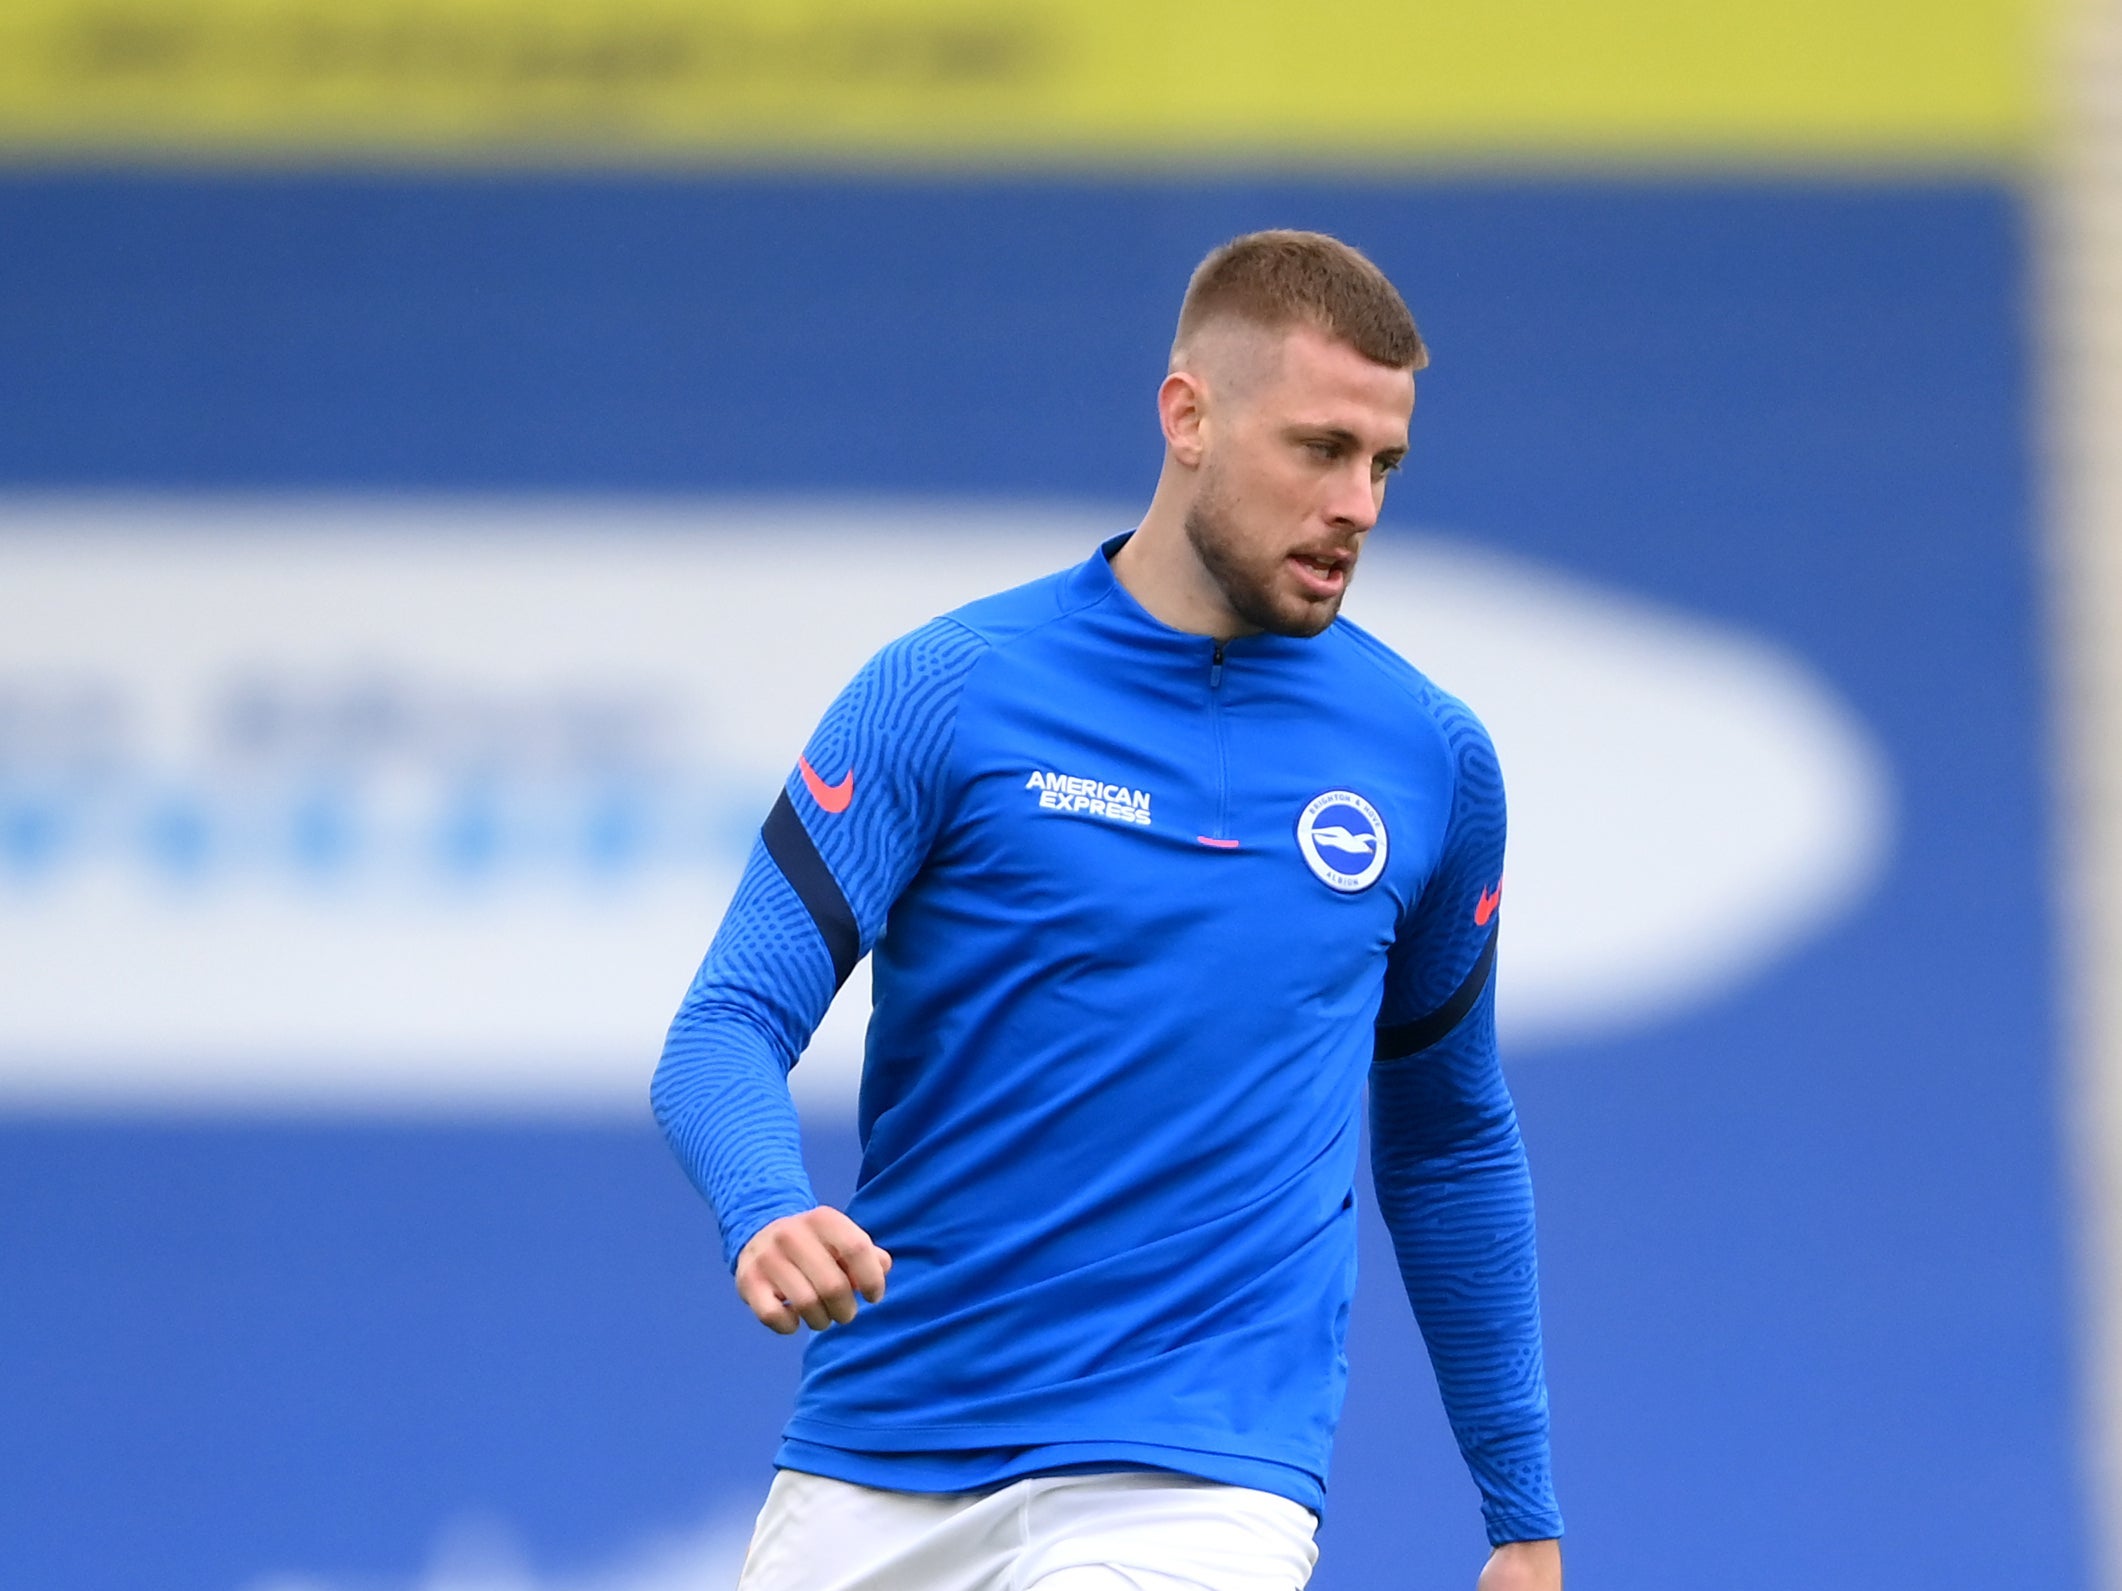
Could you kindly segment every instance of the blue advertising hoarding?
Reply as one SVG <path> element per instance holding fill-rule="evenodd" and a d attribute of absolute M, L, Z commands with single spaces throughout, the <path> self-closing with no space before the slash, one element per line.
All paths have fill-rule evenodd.
<path fill-rule="evenodd" d="M 1146 500 L 1158 460 L 1150 404 L 1184 274 L 1214 242 L 1261 224 L 1323 227 L 1368 249 L 1403 288 L 1436 352 L 1375 555 L 1387 581 L 1394 534 L 1424 534 L 1766 650 L 1799 672 L 1881 766 L 1866 841 L 1818 851 L 1851 874 L 1716 978 L 1593 1020 L 1589 995 L 1505 1036 L 1538 1186 L 1559 1483 L 1579 1582 L 1649 1587 L 2086 1584 L 2051 912 L 2023 209 L 1991 182 L 413 178 L 65 176 L 0 182 L 0 478 L 23 515 L 117 492 L 141 526 L 220 502 L 426 499 L 763 502 L 971 504 L 1007 538 L 1014 515 L 1119 513 Z M 17 1037 L 0 1165 L 0 1581 L 70 1587 L 438 1586 L 510 1565 L 527 1585 L 651 1585 L 668 1564 L 710 1562 L 760 1493 L 795 1354 L 744 1318 L 716 1264 L 712 1229 L 645 1119 L 653 1041 L 599 1063 L 639 1071 L 642 1110 L 522 1113 L 491 1087 L 446 1110 L 187 1102 L 181 1079 L 217 1057 L 176 1054 L 156 1094 L 85 1104 L 77 1073 L 125 1069 L 175 1016 L 149 1011 L 56 1069 Z M 1370 1228 L 1318 1586 L 1471 1583 L 1479 1528 L 1379 1232 Z M 739 603 L 801 643 L 813 589 L 753 554 L 740 584 L 701 596 L 703 633 Z M 852 1127 L 821 1094 L 811 1132 L 821 1189 L 852 1177 Z M 1654 920 L 1679 874 L 1603 877 L 1615 921 Z M 1691 749 L 1614 719 L 1648 767 L 1643 792 L 1684 775 Z M 36 934 L 37 882 L 25 865 L 0 884 L 0 910 Z M 497 556 L 537 556 L 502 513 L 480 523 Z M 1781 811 L 1730 801 L 1728 849 Z M 116 1009 L 138 968 L 98 967 Z"/>

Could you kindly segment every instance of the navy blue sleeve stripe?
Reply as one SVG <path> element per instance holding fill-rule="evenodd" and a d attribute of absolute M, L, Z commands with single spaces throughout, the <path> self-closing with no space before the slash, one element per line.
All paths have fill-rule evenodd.
<path fill-rule="evenodd" d="M 1477 960 L 1457 990 L 1442 1006 L 1412 1021 L 1378 1028 L 1375 1036 L 1374 1063 L 1401 1059 L 1432 1047 L 1453 1032 L 1472 1009 L 1489 982 L 1495 961 L 1499 921 L 1489 932 Z"/>
<path fill-rule="evenodd" d="M 833 964 L 835 990 L 845 982 L 860 958 L 860 934 L 854 913 L 784 789 L 760 831 L 766 849 L 816 924 Z"/>
<path fill-rule="evenodd" d="M 1559 1536 L 1564 1526 L 1554 1498 L 1540 1323 L 1534 1209 L 1523 1141 L 1495 1045 L 1496 899 L 1504 869 L 1507 802 L 1490 737 L 1463 704 L 1437 691 L 1428 700 L 1453 755 L 1454 774 L 1446 834 L 1437 867 L 1396 935 L 1374 1044 L 1370 1083 L 1372 1168 L 1377 1199 L 1455 1437 L 1478 1486 L 1490 1544 Z"/>
<path fill-rule="evenodd" d="M 803 1164 L 800 1124 L 786 1080 L 860 955 L 865 920 L 875 934 L 926 854 L 947 794 L 958 694 L 987 644 L 960 624 L 941 619 L 886 646 L 834 702 L 806 752 L 808 764 L 857 785 L 841 813 L 826 813 L 792 776 L 751 848 L 734 897 L 669 1030 L 650 1092 L 656 1116 L 680 1162 L 718 1216 L 726 1262 L 734 1266 L 751 1237 L 776 1218 L 813 1208 L 817 1201 Z"/>

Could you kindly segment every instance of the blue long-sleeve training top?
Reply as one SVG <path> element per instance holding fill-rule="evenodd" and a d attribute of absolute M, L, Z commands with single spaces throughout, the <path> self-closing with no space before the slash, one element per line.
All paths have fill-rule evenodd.
<path fill-rule="evenodd" d="M 1069 1468 L 1161 1468 L 1275 1492 L 1318 1510 L 1343 1397 L 1356 1246 L 1354 1175 L 1367 1081 L 1375 1190 L 1492 1542 L 1560 1534 L 1551 1484 L 1529 1180 L 1514 1110 L 1497 1064 L 1491 992 L 1504 842 L 1503 787 L 1488 737 L 1471 712 L 1345 618 L 1309 640 L 1260 634 L 1223 643 L 1169 629 L 1135 602 L 1111 571 L 1119 537 L 1074 569 L 964 607 L 886 646 L 828 710 L 763 828 L 728 912 L 673 1025 L 651 1090 L 658 1120 L 720 1222 L 728 1262 L 770 1220 L 814 1207 L 786 1078 L 842 981 L 870 953 L 874 993 L 857 1122 L 864 1157 L 848 1214 L 895 1257 L 885 1300 L 811 1338 L 778 1464 L 878 1487 L 944 1492 Z"/>

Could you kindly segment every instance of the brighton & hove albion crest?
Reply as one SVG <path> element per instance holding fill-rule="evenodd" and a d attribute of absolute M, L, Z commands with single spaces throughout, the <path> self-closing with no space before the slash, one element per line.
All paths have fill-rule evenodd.
<path fill-rule="evenodd" d="M 1386 866 L 1388 847 L 1386 827 L 1378 811 L 1361 796 L 1346 790 L 1332 790 L 1315 797 L 1301 812 L 1295 829 L 1299 848 L 1311 872 L 1331 888 L 1342 893 L 1357 893 L 1375 884 Z"/>

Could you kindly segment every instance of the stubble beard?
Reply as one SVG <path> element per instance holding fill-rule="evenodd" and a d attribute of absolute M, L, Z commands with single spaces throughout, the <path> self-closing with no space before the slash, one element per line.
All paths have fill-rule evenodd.
<path fill-rule="evenodd" d="M 1329 599 L 1314 602 L 1301 596 L 1285 596 L 1277 587 L 1282 561 L 1278 556 L 1265 569 L 1248 562 L 1230 525 L 1230 516 L 1216 477 L 1209 473 L 1185 516 L 1184 527 L 1190 546 L 1220 590 L 1231 611 L 1252 630 L 1295 638 L 1315 637 L 1334 622 L 1347 587 Z"/>

